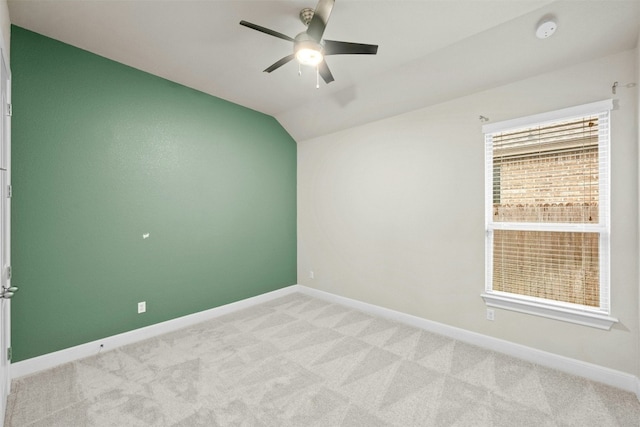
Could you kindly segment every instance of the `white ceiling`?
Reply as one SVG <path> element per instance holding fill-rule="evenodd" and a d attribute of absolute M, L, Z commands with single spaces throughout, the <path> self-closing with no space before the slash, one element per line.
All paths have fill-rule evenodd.
<path fill-rule="evenodd" d="M 369 1 L 337 0 L 324 35 L 327 39 L 379 44 L 378 55 L 332 56 L 326 59 L 336 80 L 315 89 L 315 70 L 305 68 L 300 78 L 295 60 L 270 74 L 261 72 L 277 60 L 293 52 L 291 43 L 238 25 L 242 19 L 294 37 L 305 28 L 298 18 L 299 9 L 315 6 L 315 0 L 268 1 L 218 0 L 8 0 L 10 17 L 13 24 L 275 117 L 297 141 L 301 141 L 507 83 L 565 66 L 636 47 L 640 21 L 640 0 L 574 0 L 570 1 L 484 0 L 401 0 Z M 559 28 L 553 37 L 542 41 L 535 37 L 536 24 L 547 15 L 555 16 Z"/>

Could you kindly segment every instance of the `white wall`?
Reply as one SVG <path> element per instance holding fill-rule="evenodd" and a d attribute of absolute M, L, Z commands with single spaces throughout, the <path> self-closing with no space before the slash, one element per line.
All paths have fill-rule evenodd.
<path fill-rule="evenodd" d="M 4 51 L 5 61 L 8 67 L 10 65 L 10 17 L 9 13 L 7 0 L 0 0 L 0 45 Z"/>
<path fill-rule="evenodd" d="M 636 82 L 636 54 L 634 50 L 526 80 L 334 134 L 298 143 L 298 283 L 458 327 L 637 375 L 639 354 L 638 199 L 637 90 L 620 88 L 614 97 L 611 92 L 613 82 Z M 613 97 L 619 106 L 612 114 L 612 314 L 621 320 L 610 332 L 503 310 L 496 310 L 496 321 L 485 321 L 485 307 L 480 295 L 484 287 L 484 195 L 483 140 L 479 115 L 487 116 L 494 122 Z M 316 278 L 308 278 L 312 269 Z"/>

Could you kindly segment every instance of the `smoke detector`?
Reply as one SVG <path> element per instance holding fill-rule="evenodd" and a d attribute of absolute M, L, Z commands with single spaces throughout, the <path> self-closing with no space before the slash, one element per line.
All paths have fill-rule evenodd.
<path fill-rule="evenodd" d="M 551 37 L 557 29 L 557 25 L 554 19 L 543 19 L 538 25 L 536 31 L 536 36 L 540 39 L 545 39 Z"/>

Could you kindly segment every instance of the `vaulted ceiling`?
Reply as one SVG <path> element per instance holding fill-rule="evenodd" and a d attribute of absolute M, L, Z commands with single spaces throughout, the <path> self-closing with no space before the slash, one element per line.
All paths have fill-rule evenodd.
<path fill-rule="evenodd" d="M 640 0 L 549 1 L 523 0 L 370 1 L 336 0 L 325 34 L 325 38 L 380 45 L 377 55 L 341 55 L 326 58 L 336 81 L 316 89 L 315 69 L 304 67 L 300 77 L 295 60 L 270 74 L 262 71 L 277 60 L 293 52 L 291 43 L 238 25 L 240 20 L 246 20 L 293 37 L 306 29 L 297 16 L 302 8 L 315 6 L 315 0 L 261 1 L 227 0 L 8 0 L 10 17 L 13 24 L 201 91 L 274 116 L 297 141 L 301 141 L 518 80 L 555 69 L 636 47 L 640 22 Z M 537 24 L 549 15 L 556 20 L 558 28 L 554 36 L 540 41 L 534 34 Z"/>

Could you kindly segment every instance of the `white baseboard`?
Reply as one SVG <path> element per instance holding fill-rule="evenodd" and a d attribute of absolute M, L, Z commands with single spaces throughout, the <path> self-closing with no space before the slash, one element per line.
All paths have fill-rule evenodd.
<path fill-rule="evenodd" d="M 183 328 L 202 322 L 242 309 L 293 293 L 300 290 L 298 284 L 287 287 L 236 302 L 152 325 L 105 338 L 14 363 L 10 364 L 10 375 L 12 379 L 28 375 L 60 365 L 94 355 L 98 353 L 147 339 Z"/>
<path fill-rule="evenodd" d="M 567 373 L 612 386 L 636 394 L 640 402 L 640 378 L 631 374 L 529 347 L 436 322 L 404 313 L 304 286 L 298 286 L 297 290 L 302 293 L 322 299 L 351 307 L 358 310 L 413 326 L 422 329 L 494 351 Z"/>
<path fill-rule="evenodd" d="M 18 378 L 105 351 L 177 330 L 245 308 L 296 292 L 348 306 L 358 310 L 406 324 L 435 333 L 495 351 L 567 373 L 602 383 L 627 391 L 635 393 L 640 401 L 640 378 L 630 374 L 503 340 L 447 325 L 393 310 L 300 285 L 293 285 L 278 290 L 208 310 L 109 337 L 15 363 L 10 366 L 11 379 Z"/>

